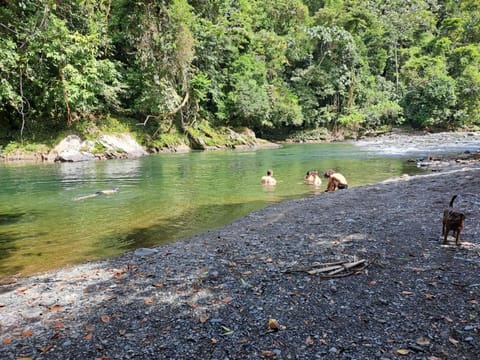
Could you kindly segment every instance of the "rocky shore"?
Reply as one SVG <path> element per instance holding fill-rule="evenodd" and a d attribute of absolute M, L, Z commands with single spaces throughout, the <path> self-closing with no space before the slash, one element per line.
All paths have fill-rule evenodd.
<path fill-rule="evenodd" d="M 18 150 L 9 152 L 5 155 L 0 145 L 0 161 L 9 162 L 78 162 L 115 159 L 134 159 L 154 153 L 181 153 L 196 150 L 209 151 L 231 149 L 243 150 L 248 149 L 270 149 L 277 148 L 281 145 L 262 139 L 257 138 L 254 132 L 247 128 L 239 129 L 238 133 L 230 129 L 224 129 L 222 136 L 218 141 L 208 140 L 201 136 L 196 139 L 191 138 L 192 143 L 188 145 L 182 142 L 168 147 L 159 148 L 155 147 L 144 147 L 129 133 L 105 134 L 99 134 L 93 139 L 84 139 L 77 135 L 68 135 L 51 149 L 45 145 L 37 144 L 38 150 L 34 151 Z M 208 145 L 213 141 L 214 145 Z"/>
<path fill-rule="evenodd" d="M 382 183 L 276 204 L 255 212 L 223 228 L 207 232 L 189 239 L 154 249 L 141 249 L 113 259 L 81 265 L 27 278 L 3 279 L 0 288 L 0 335 L 2 359 L 379 359 L 479 359 L 480 344 L 480 167 L 477 161 L 464 166 L 445 167 L 428 175 L 393 179 Z M 443 211 L 453 194 L 460 194 L 455 205 L 467 215 L 460 246 L 455 246 L 453 238 L 444 246 L 441 241 L 441 221 Z"/>
<path fill-rule="evenodd" d="M 421 153 L 426 157 L 444 154 L 455 155 L 466 151 L 475 152 L 480 152 L 480 132 L 465 131 L 461 132 L 444 132 L 434 133 L 394 131 L 377 137 L 368 137 L 354 142 L 360 146 L 390 154 L 396 154 L 403 155 L 411 153 Z"/>

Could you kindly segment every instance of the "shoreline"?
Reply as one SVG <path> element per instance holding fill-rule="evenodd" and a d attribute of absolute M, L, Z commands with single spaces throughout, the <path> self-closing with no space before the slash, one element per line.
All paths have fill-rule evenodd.
<path fill-rule="evenodd" d="M 178 242 L 147 250 L 19 279 L 13 283 L 0 286 L 0 308 L 2 315 L 0 334 L 4 354 L 9 360 L 20 357 L 57 358 L 67 355 L 71 359 L 98 358 L 240 358 L 244 359 L 273 358 L 309 359 L 319 357 L 327 359 L 376 358 L 391 359 L 398 356 L 474 359 L 480 347 L 480 286 L 478 282 L 480 262 L 480 172 L 479 164 L 448 169 L 426 175 L 396 178 L 379 183 L 275 204 L 254 212 L 226 226 Z M 440 245 L 441 215 L 453 192 L 462 195 L 455 205 L 465 211 L 467 218 L 461 246 Z M 368 267 L 341 278 L 327 278 L 306 272 L 316 264 L 355 259 L 367 261 Z"/>
<path fill-rule="evenodd" d="M 160 154 L 179 154 L 197 151 L 248 150 L 252 150 L 273 149 L 281 147 L 281 144 L 254 137 L 251 142 L 233 145 L 215 146 L 206 146 L 202 150 L 195 149 L 186 145 L 182 145 L 172 148 L 165 148 L 148 151 L 137 143 L 134 151 L 126 150 L 122 148 L 95 154 L 82 151 L 77 146 L 57 144 L 60 149 L 54 148 L 39 152 L 28 152 L 16 151 L 6 155 L 0 152 L 0 162 L 7 164 L 50 164 L 58 162 L 76 162 L 95 161 L 118 160 L 126 160 L 138 158 L 145 156 Z M 76 136 L 68 136 L 60 143 L 68 143 L 72 141 L 68 139 Z M 67 155 L 64 157 L 59 155 L 63 154 Z"/>
<path fill-rule="evenodd" d="M 376 136 L 369 136 L 360 138 L 355 140 L 337 139 L 333 138 L 326 140 L 321 139 L 302 141 L 292 141 L 288 140 L 275 142 L 255 137 L 253 142 L 248 144 L 240 144 L 233 146 L 210 146 L 206 147 L 202 150 L 195 150 L 189 147 L 181 146 L 171 149 L 167 148 L 156 151 L 148 152 L 145 156 L 160 154 L 175 154 L 193 151 L 211 151 L 232 150 L 230 151 L 251 149 L 252 150 L 275 149 L 285 144 L 304 143 L 352 142 L 360 146 L 380 151 L 387 149 L 394 152 L 399 150 L 401 154 L 412 145 L 410 149 L 415 151 L 417 147 L 425 147 L 425 153 L 430 152 L 434 154 L 445 153 L 445 151 L 439 151 L 439 143 L 443 147 L 447 146 L 450 150 L 450 154 L 459 153 L 459 149 L 469 147 L 480 151 L 480 131 L 471 131 L 437 132 L 428 133 L 421 131 L 409 131 L 396 130 Z M 49 156 L 44 152 L 25 153 L 16 151 L 13 155 L 5 155 L 0 152 L 0 162 L 13 165 L 18 164 L 46 164 L 55 162 L 48 160 Z M 108 156 L 105 154 L 96 154 L 86 161 L 102 161 L 113 159 L 126 159 L 137 158 L 138 156 L 129 156 L 123 151 L 121 152 L 108 152 Z"/>
<path fill-rule="evenodd" d="M 349 191 L 355 190 L 360 191 L 364 188 L 386 185 L 401 182 L 444 175 L 448 175 L 459 172 L 466 172 L 480 170 L 480 156 L 476 153 L 463 153 L 454 155 L 440 155 L 425 161 L 422 159 L 416 159 L 417 166 L 431 171 L 430 173 L 414 175 L 411 176 L 406 174 L 401 176 L 386 179 L 373 184 L 367 184 L 349 188 Z M 0 278 L 0 287 L 6 285 L 10 285 L 8 279 L 26 279 L 47 274 L 53 274 L 77 267 L 81 267 L 88 264 L 99 264 L 131 254 L 136 255 L 138 249 L 138 254 L 144 253 L 148 255 L 156 254 L 162 247 L 174 246 L 176 242 L 156 246 L 149 248 L 140 248 L 108 258 L 89 261 L 83 263 L 67 265 L 60 268 L 27 275 L 12 275 Z M 278 203 L 274 203 L 264 208 L 256 210 L 232 222 L 235 223 L 257 212 L 274 207 L 279 206 L 283 203 L 293 202 L 309 200 L 320 195 L 316 194 L 302 198 L 287 200 Z M 176 241 L 181 243 L 186 241 L 190 241 L 195 238 L 201 237 L 205 234 L 219 230 L 213 229 L 205 232 Z M 232 224 L 228 224 L 219 229 L 228 228 Z M 335 191 L 339 194 L 340 189 Z M 11 282 L 13 285 L 16 281 Z"/>

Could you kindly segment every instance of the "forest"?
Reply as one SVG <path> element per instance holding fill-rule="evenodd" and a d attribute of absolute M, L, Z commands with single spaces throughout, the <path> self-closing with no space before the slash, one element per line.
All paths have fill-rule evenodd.
<path fill-rule="evenodd" d="M 250 128 L 259 136 L 269 139 L 280 139 L 301 131 L 358 132 L 363 133 L 402 126 L 418 129 L 440 129 L 477 128 L 480 124 L 480 2 L 474 0 L 93 0 L 0 0 L 0 144 L 51 142 L 68 133 L 88 134 L 103 128 L 112 130 L 133 129 L 144 143 L 168 144 L 179 137 L 212 132 L 224 128 Z"/>

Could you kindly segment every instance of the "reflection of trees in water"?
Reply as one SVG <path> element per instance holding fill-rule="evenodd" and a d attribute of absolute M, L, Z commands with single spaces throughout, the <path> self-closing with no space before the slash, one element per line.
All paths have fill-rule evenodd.
<path fill-rule="evenodd" d="M 14 231 L 7 230 L 10 225 L 16 225 L 16 224 L 32 222 L 37 214 L 33 212 L 13 212 L 9 213 L 0 213 L 0 279 L 3 274 L 14 274 L 23 270 L 23 266 L 19 265 L 12 268 L 10 264 L 8 267 L 1 261 L 8 258 L 19 249 L 15 244 L 16 241 L 30 238 L 33 242 L 37 236 L 42 235 L 41 233 L 36 233 L 30 236 L 21 235 Z"/>
<path fill-rule="evenodd" d="M 0 213 L 0 225 L 12 225 L 22 223 L 28 223 L 33 222 L 38 215 L 38 213 L 33 211 L 28 211 L 30 212 L 16 212 L 4 213 Z"/>
<path fill-rule="evenodd" d="M 108 182 L 126 178 L 139 178 L 141 171 L 141 163 L 136 159 L 132 160 L 115 160 L 103 162 L 94 161 L 70 163 L 61 163 L 59 169 L 59 174 L 63 183 L 67 183 L 71 182 L 76 183 L 81 179 L 85 182 L 89 182 L 88 180 L 96 182 L 101 181 Z"/>
<path fill-rule="evenodd" d="M 197 208 L 189 208 L 173 217 L 162 219 L 156 224 L 149 227 L 135 229 L 119 237 L 118 241 L 120 246 L 126 250 L 132 250 L 141 247 L 150 247 L 174 242 L 174 241 L 201 233 L 210 229 L 223 226 L 249 213 L 266 205 L 265 202 L 257 201 L 253 202 L 221 205 L 211 205 L 201 206 Z M 102 240 L 100 243 L 107 243 Z"/>
<path fill-rule="evenodd" d="M 10 256 L 11 252 L 15 250 L 14 242 L 16 238 L 14 234 L 10 232 L 5 231 L 0 227 L 0 260 L 8 258 Z M 20 212 L 18 213 L 0 213 L 0 226 L 1 226 L 10 225 L 20 222 L 25 217 L 26 213 L 24 212 Z M 6 272 L 8 270 L 9 273 L 13 273 L 17 272 L 21 270 L 20 268 L 16 269 L 12 269 L 10 268 L 6 269 L 2 262 L 0 261 L 0 278 L 2 277 L 1 274 Z"/>
<path fill-rule="evenodd" d="M 0 258 L 7 257 L 11 264 L 22 264 L 29 268 L 53 266 L 60 258 L 66 263 L 93 259 L 119 253 L 126 250 L 169 243 L 227 224 L 257 209 L 279 201 L 318 194 L 320 202 L 326 182 L 319 189 L 304 184 L 303 177 L 307 170 L 316 169 L 320 172 L 332 167 L 343 173 L 352 186 L 372 183 L 405 173 L 411 174 L 410 165 L 417 171 L 415 164 L 399 158 L 384 158 L 360 151 L 351 144 L 330 144 L 293 144 L 274 150 L 250 152 L 195 152 L 186 154 L 166 155 L 161 154 L 139 159 L 76 163 L 65 163 L 24 168 L 0 168 L 2 187 L 0 191 Z M 73 198 L 120 186 L 119 195 L 101 197 L 93 201 L 73 202 Z M 273 169 L 278 184 L 273 188 L 265 188 L 260 183 L 260 178 L 268 167 Z M 23 246 L 33 254 L 26 257 Z M 42 252 L 43 258 L 35 255 Z M 9 245 L 11 250 L 4 251 Z"/>
<path fill-rule="evenodd" d="M 19 213 L 0 213 L 0 225 L 7 225 L 16 223 L 20 222 L 25 216 L 26 214 L 25 212 L 21 212 Z"/>

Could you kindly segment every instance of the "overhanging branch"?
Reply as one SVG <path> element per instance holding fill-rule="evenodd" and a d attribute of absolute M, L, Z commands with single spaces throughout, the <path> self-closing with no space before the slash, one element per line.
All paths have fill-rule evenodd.
<path fill-rule="evenodd" d="M 169 117 L 174 115 L 182 109 L 187 103 L 189 99 L 189 92 L 187 91 L 183 100 L 173 111 L 165 115 L 165 117 Z M 138 123 L 135 125 L 142 126 L 146 126 L 146 125 L 150 119 L 151 118 L 159 118 L 162 116 L 160 115 L 147 115 L 147 116 L 144 122 L 140 123 Z"/>

